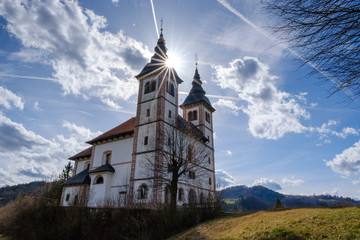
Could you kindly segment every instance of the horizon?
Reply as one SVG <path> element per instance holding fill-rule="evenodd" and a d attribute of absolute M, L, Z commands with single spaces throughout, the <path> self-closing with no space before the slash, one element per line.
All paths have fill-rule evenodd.
<path fill-rule="evenodd" d="M 296 194 L 317 195 L 326 194 L 360 199 L 360 180 L 359 173 L 360 145 L 359 100 L 344 102 L 349 96 L 349 92 L 340 92 L 329 97 L 329 89 L 334 86 L 330 81 L 319 84 L 325 78 L 322 74 L 308 75 L 313 69 L 309 64 L 299 68 L 301 61 L 299 53 L 288 47 L 286 43 L 278 44 L 276 36 L 269 32 L 266 26 L 270 20 L 260 9 L 259 0 L 238 2 L 230 0 L 204 1 L 173 1 L 157 0 L 123 2 L 118 0 L 96 1 L 64 1 L 50 0 L 46 3 L 25 0 L 23 5 L 16 1 L 4 0 L 0 3 L 0 57 L 0 175 L 3 179 L 0 186 L 13 185 L 50 178 L 60 173 L 70 157 L 90 146 L 86 142 L 135 116 L 138 82 L 135 77 L 150 59 L 162 28 L 169 55 L 175 59 L 177 73 L 184 82 L 179 87 L 179 105 L 183 102 L 191 87 L 196 61 L 206 95 L 216 110 L 213 115 L 215 150 L 215 168 L 218 181 L 228 186 L 234 184 L 249 186 L 260 185 L 284 194 Z"/>

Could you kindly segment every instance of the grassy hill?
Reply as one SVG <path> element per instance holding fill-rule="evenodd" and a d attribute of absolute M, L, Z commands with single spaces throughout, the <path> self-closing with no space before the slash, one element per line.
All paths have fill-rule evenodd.
<path fill-rule="evenodd" d="M 350 208 L 311 208 L 295 209 L 279 211 L 262 211 L 245 215 L 240 213 L 232 214 L 227 214 L 217 219 L 202 224 L 187 231 L 170 238 L 174 240 L 190 239 L 242 239 L 265 240 L 271 240 L 286 239 L 291 240 L 314 239 L 360 239 L 360 208 L 352 207 Z"/>

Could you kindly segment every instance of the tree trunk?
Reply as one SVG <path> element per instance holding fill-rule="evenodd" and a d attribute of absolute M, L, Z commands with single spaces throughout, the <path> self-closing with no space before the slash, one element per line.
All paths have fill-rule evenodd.
<path fill-rule="evenodd" d="M 171 195 L 170 200 L 170 215 L 173 216 L 175 214 L 177 205 L 177 199 L 178 181 L 178 177 L 174 176 L 173 176 L 171 181 L 170 192 Z"/>

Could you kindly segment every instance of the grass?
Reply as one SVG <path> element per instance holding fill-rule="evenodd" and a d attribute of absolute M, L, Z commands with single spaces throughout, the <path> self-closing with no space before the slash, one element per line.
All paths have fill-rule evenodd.
<path fill-rule="evenodd" d="M 10 238 L 6 237 L 1 234 L 0 235 L 0 240 L 10 240 Z"/>
<path fill-rule="evenodd" d="M 246 215 L 242 214 L 228 214 L 215 220 L 209 221 L 190 229 L 171 238 L 174 240 L 186 239 L 190 240 L 195 239 L 234 239 L 273 240 L 284 239 L 291 240 L 314 239 L 344 239 L 349 240 L 356 239 L 360 239 L 360 208 L 311 208 L 295 209 L 279 211 L 262 211 Z"/>

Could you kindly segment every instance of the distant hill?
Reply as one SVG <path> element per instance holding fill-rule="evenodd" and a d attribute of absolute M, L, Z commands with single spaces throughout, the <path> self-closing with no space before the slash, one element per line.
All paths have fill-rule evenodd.
<path fill-rule="evenodd" d="M 12 186 L 8 186 L 0 188 L 0 206 L 6 205 L 9 202 L 14 200 L 18 197 L 17 196 L 25 194 L 30 195 L 34 195 L 39 188 L 45 185 L 45 181 L 36 181 L 25 184 L 20 184 Z"/>
<path fill-rule="evenodd" d="M 236 186 L 227 188 L 216 193 L 223 201 L 223 210 L 228 212 L 247 211 L 252 211 L 265 210 L 274 207 L 277 198 L 278 196 L 283 205 L 287 207 L 314 207 L 345 206 L 360 206 L 360 202 L 353 199 L 327 195 L 310 196 L 294 195 L 285 195 L 261 186 L 246 187 L 248 186 Z"/>

